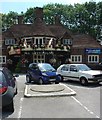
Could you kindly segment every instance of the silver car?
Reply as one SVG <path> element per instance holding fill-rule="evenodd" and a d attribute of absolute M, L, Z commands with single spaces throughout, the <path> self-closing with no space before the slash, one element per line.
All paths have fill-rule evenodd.
<path fill-rule="evenodd" d="M 10 72 L 12 71 L 9 71 L 5 66 L 4 68 L 0 68 L 0 98 L 2 99 L 2 103 L 0 105 L 1 108 L 5 108 L 10 111 L 13 112 L 14 111 L 13 98 L 17 93 L 17 82 L 15 77 L 18 77 L 18 75 L 15 75 L 15 76 Z"/>
<path fill-rule="evenodd" d="M 96 83 L 102 82 L 102 71 L 98 70 L 93 70 L 90 68 L 85 64 L 64 64 L 60 66 L 57 70 L 58 74 L 61 75 L 62 79 L 67 78 L 67 80 L 68 80 L 81 81 L 79 82 L 83 85 L 86 85 L 90 82 L 98 82 Z"/>

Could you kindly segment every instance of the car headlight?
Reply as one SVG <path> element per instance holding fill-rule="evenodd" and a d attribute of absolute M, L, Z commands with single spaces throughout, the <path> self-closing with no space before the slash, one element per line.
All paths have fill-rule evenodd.
<path fill-rule="evenodd" d="M 49 76 L 45 73 L 42 73 L 43 76 Z"/>

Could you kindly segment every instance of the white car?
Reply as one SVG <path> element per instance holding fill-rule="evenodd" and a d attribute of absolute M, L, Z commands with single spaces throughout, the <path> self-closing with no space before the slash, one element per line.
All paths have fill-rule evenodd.
<path fill-rule="evenodd" d="M 90 82 L 98 82 L 96 83 L 102 82 L 102 71 L 96 70 L 92 70 L 85 64 L 64 64 L 60 66 L 57 70 L 58 73 L 62 78 L 63 81 L 66 77 L 68 81 L 69 80 L 74 80 L 81 81 L 79 82 L 83 85 L 86 85 Z"/>

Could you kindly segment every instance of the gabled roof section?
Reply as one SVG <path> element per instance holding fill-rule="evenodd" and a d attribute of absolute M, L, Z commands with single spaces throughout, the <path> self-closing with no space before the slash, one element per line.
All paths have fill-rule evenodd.
<path fill-rule="evenodd" d="M 85 34 L 76 34 L 78 35 L 73 35 L 73 48 L 99 48 L 100 47 L 101 49 L 101 45 L 99 45 L 99 44 L 94 38 L 89 35 Z"/>
<path fill-rule="evenodd" d="M 62 38 L 67 32 L 67 36 L 68 34 L 71 38 L 71 32 L 67 29 L 69 28 L 65 28 L 62 24 L 56 24 L 54 25 L 48 25 L 48 27 L 53 34 L 59 39 Z"/>
<path fill-rule="evenodd" d="M 61 39 L 73 39 L 71 35 L 71 33 L 70 35 L 67 31 L 62 35 Z"/>

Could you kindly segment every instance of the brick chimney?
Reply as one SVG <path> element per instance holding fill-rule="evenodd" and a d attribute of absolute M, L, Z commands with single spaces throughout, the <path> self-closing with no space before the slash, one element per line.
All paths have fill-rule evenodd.
<path fill-rule="evenodd" d="M 57 25 L 61 24 L 60 21 L 60 17 L 61 16 L 57 15 L 55 17 L 55 24 Z"/>
<path fill-rule="evenodd" d="M 43 8 L 36 7 L 35 10 L 35 17 L 36 19 L 39 18 L 42 20 L 43 20 Z"/>
<path fill-rule="evenodd" d="M 18 24 L 23 24 L 23 16 L 18 16 Z"/>

